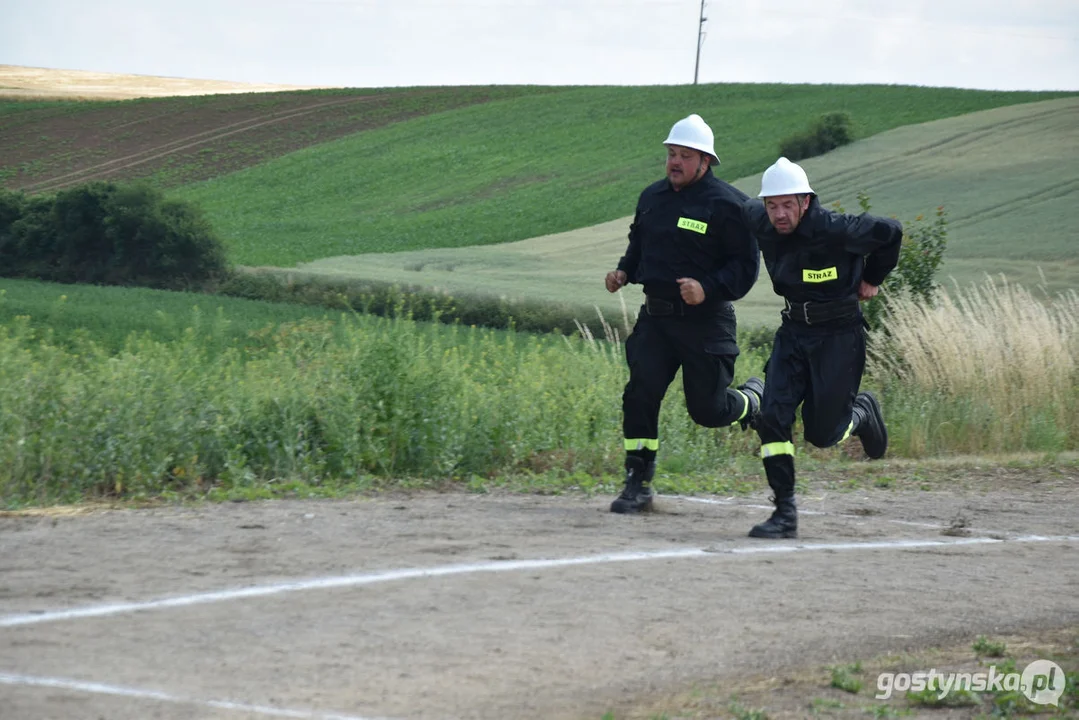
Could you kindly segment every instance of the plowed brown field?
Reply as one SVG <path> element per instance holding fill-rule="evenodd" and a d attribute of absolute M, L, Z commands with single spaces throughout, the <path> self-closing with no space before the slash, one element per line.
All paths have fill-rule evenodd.
<path fill-rule="evenodd" d="M 48 71 L 0 66 L 0 98 L 23 100 L 27 106 L 0 112 L 0 185 L 29 193 L 47 192 L 93 180 L 128 180 L 152 177 L 155 185 L 166 187 L 189 183 L 239 170 L 303 148 L 417 116 L 537 91 L 511 87 L 441 88 L 390 90 L 354 89 L 310 90 L 287 86 L 263 86 L 221 82 Z M 101 102 L 55 102 L 62 99 L 89 100 Z"/>

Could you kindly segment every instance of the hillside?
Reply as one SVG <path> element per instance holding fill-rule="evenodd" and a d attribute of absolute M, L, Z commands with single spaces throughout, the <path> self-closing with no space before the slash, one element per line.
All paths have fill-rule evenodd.
<path fill-rule="evenodd" d="M 887 86 L 702 85 L 671 87 L 466 87 L 330 90 L 150 98 L 118 102 L 0 101 L 0 184 L 29 192 L 47 192 L 94 179 L 126 180 L 143 178 L 202 204 L 226 240 L 236 263 L 287 266 L 334 255 L 499 243 L 587 226 L 627 214 L 640 187 L 661 172 L 661 142 L 672 121 L 692 110 L 702 113 L 714 126 L 725 179 L 758 172 L 773 159 L 780 139 L 806 127 L 824 112 L 848 111 L 857 137 L 866 137 L 899 126 L 1061 95 Z"/>
<path fill-rule="evenodd" d="M 857 190 L 869 190 L 876 211 L 908 219 L 944 204 L 954 224 L 947 270 L 963 280 L 998 271 L 1034 285 L 1044 272 L 1051 288 L 1075 287 L 1074 255 L 1068 243 L 1062 200 L 1075 191 L 1076 126 L 1074 93 L 1019 93 L 891 86 L 702 85 L 681 87 L 587 88 L 536 87 L 349 89 L 164 97 L 112 102 L 0 100 L 0 183 L 29 192 L 47 192 L 94 179 L 144 179 L 201 204 L 225 239 L 233 262 L 442 287 L 452 290 L 602 305 L 605 312 L 621 312 L 619 301 L 602 291 L 599 280 L 624 249 L 627 216 L 641 187 L 662 175 L 662 139 L 673 120 L 692 110 L 706 115 L 716 131 L 721 176 L 754 193 L 759 171 L 775 159 L 779 139 L 802 130 L 825 111 L 846 110 L 861 142 L 806 163 L 823 198 L 854 209 Z M 743 321 L 767 324 L 775 315 L 775 298 L 763 283 L 744 302 Z"/>
<path fill-rule="evenodd" d="M 848 211 L 857 211 L 857 192 L 865 190 L 872 199 L 872 211 L 908 220 L 943 205 L 949 216 L 949 244 L 941 279 L 965 284 L 982 280 L 986 274 L 1002 275 L 1029 288 L 1043 287 L 1051 293 L 1079 288 L 1079 254 L 1071 214 L 1079 195 L 1079 120 L 1079 99 L 1072 98 L 994 109 L 950 119 L 900 128 L 803 163 L 823 201 L 841 201 Z M 747 193 L 759 191 L 759 173 L 734 183 Z"/>
<path fill-rule="evenodd" d="M 1079 185 L 1073 169 L 1079 158 L 1079 99 L 1073 98 L 996 109 L 892 130 L 803 163 L 825 205 L 840 200 L 848 211 L 857 211 L 857 191 L 869 191 L 875 212 L 909 221 L 944 204 L 951 221 L 948 251 L 942 277 L 965 283 L 999 272 L 1031 288 L 1045 282 L 1051 293 L 1079 287 L 1079 258 L 1068 222 Z M 621 315 L 621 301 L 602 290 L 602 278 L 624 252 L 630 216 L 590 227 L 501 245 L 329 258 L 301 265 L 302 269 L 325 275 L 388 279 L 403 283 L 441 287 L 454 292 L 481 290 L 498 294 L 598 305 L 612 318 Z M 740 305 L 739 315 L 745 324 L 774 324 L 780 303 L 764 277 Z M 754 196 L 760 189 L 759 173 L 736 180 L 733 184 Z M 640 300 L 638 288 L 625 289 L 631 307 Z"/>
<path fill-rule="evenodd" d="M 524 88 L 471 88 L 329 90 L 228 93 L 97 102 L 62 101 L 0 100 L 0 183 L 7 188 L 33 193 L 50 192 L 93 180 L 131 181 L 144 179 L 164 188 L 215 178 L 309 147 L 418 116 L 538 91 Z"/>
<path fill-rule="evenodd" d="M 631 212 L 640 188 L 662 175 L 662 143 L 673 121 L 693 110 L 707 118 L 715 130 L 721 177 L 735 179 L 760 171 L 775 159 L 780 140 L 807 127 L 824 113 L 836 110 L 849 112 L 857 137 L 867 137 L 900 126 L 1043 98 L 1044 94 L 986 92 L 892 86 L 703 85 L 694 87 L 580 88 L 524 96 L 420 117 L 323 143 L 221 178 L 175 190 L 177 195 L 200 203 L 226 240 L 236 263 L 284 266 L 339 255 L 495 244 L 574 229 L 621 217 Z"/>

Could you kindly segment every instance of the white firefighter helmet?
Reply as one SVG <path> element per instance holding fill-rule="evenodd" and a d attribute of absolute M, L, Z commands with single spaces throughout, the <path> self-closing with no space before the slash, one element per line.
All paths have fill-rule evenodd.
<path fill-rule="evenodd" d="M 714 150 L 714 136 L 712 130 L 698 114 L 693 114 L 675 123 L 663 145 L 674 145 L 686 147 L 700 151 L 710 156 L 710 165 L 718 165 L 720 161 Z"/>
<path fill-rule="evenodd" d="M 763 173 L 760 197 L 767 197 L 804 194 L 815 194 L 810 185 L 805 171 L 797 164 L 790 161 L 785 157 L 780 157 L 777 162 L 772 165 Z"/>

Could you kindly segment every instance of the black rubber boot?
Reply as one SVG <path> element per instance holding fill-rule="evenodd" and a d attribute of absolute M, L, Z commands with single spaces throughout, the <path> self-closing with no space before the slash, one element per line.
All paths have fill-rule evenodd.
<path fill-rule="evenodd" d="M 880 459 L 886 454 L 888 443 L 888 435 L 880 404 L 876 397 L 870 392 L 861 392 L 856 395 L 853 406 L 854 426 L 852 434 L 861 440 L 865 453 L 872 459 Z"/>
<path fill-rule="evenodd" d="M 776 505 L 776 509 L 768 520 L 753 527 L 749 533 L 749 537 L 774 539 L 791 538 L 797 538 L 797 510 L 795 501 L 793 496 L 783 500 L 773 499 Z"/>
<path fill-rule="evenodd" d="M 764 382 L 759 378 L 755 377 L 751 377 L 744 383 L 736 388 L 743 392 L 749 399 L 749 407 L 745 415 L 739 422 L 743 431 L 752 428 L 756 429 L 760 413 L 761 402 L 763 397 L 764 387 Z"/>
<path fill-rule="evenodd" d="M 647 462 L 642 458 L 628 455 L 625 461 L 626 476 L 623 492 L 611 503 L 610 512 L 624 514 L 633 514 L 643 512 L 650 512 L 653 508 L 653 494 L 651 484 L 655 471 L 655 461 Z"/>
<path fill-rule="evenodd" d="M 795 478 L 794 459 L 792 455 L 778 455 L 765 458 L 763 462 L 769 486 L 773 492 L 772 500 L 777 508 L 768 520 L 753 527 L 749 533 L 749 537 L 774 539 L 789 538 L 797 538 L 797 510 L 795 500 Z"/>

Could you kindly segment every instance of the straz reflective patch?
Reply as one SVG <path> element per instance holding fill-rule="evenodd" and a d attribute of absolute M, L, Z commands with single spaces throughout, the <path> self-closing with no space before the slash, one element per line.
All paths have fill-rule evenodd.
<path fill-rule="evenodd" d="M 697 233 L 704 234 L 706 233 L 708 225 L 704 222 L 683 217 L 680 217 L 677 224 L 678 228 L 692 231 Z"/>
<path fill-rule="evenodd" d="M 803 269 L 803 282 L 808 283 L 819 283 L 838 279 L 837 267 L 829 268 L 818 270 Z"/>

